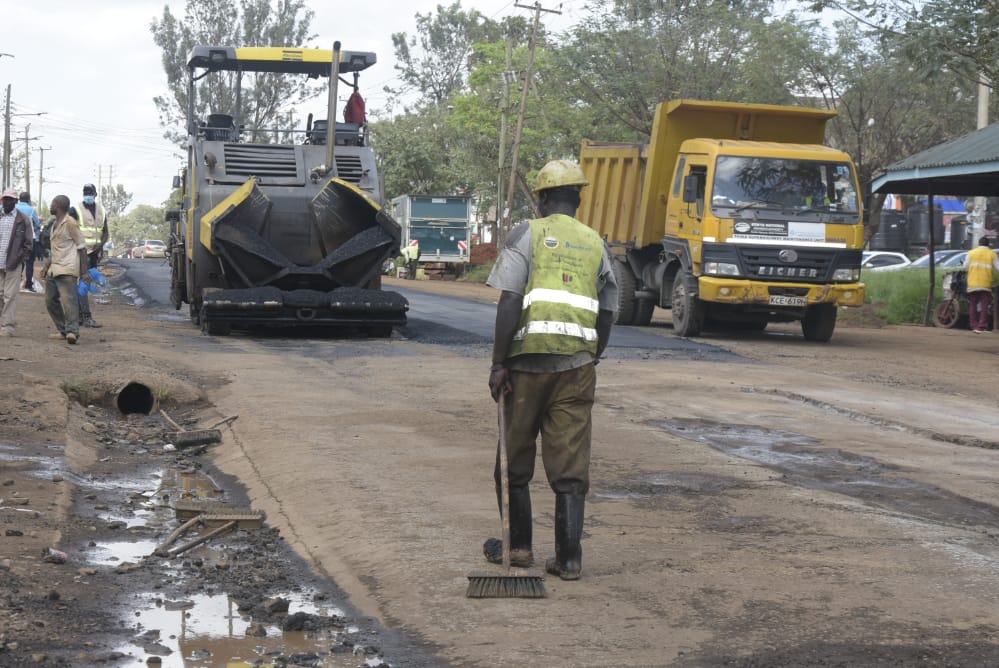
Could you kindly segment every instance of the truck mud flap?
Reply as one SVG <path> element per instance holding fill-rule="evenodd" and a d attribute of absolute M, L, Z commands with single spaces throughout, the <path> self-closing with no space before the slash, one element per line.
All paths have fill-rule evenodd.
<path fill-rule="evenodd" d="M 405 325 L 408 300 L 397 292 L 356 288 L 340 288 L 327 292 L 305 289 L 284 291 L 271 287 L 247 289 L 218 290 L 206 294 L 203 299 L 202 318 L 209 329 L 212 323 L 241 328 L 309 326 L 307 327 L 388 327 Z"/>

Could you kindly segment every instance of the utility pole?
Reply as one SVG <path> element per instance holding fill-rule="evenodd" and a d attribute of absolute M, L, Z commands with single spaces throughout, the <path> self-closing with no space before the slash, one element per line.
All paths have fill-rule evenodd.
<path fill-rule="evenodd" d="M 44 201 L 42 197 L 43 178 L 44 168 L 44 152 L 52 149 L 39 147 L 40 158 L 37 199 L 38 207 L 47 213 L 47 209 L 44 205 Z"/>
<path fill-rule="evenodd" d="M 984 235 L 987 216 L 987 205 L 985 197 L 979 196 L 974 199 L 973 223 L 972 227 L 971 248 L 977 247 L 979 240 Z M 983 72 L 979 74 L 976 129 L 982 129 L 988 125 L 989 94 L 989 81 Z"/>
<path fill-rule="evenodd" d="M 501 126 L 499 150 L 495 227 L 494 230 L 493 241 L 499 248 L 502 241 L 501 234 L 501 221 L 506 219 L 505 203 L 503 198 L 504 172 L 506 158 L 505 154 L 506 148 L 506 140 L 508 128 L 508 116 L 510 104 L 510 86 L 515 75 L 511 70 L 512 66 L 512 38 L 507 34 L 506 43 L 506 49 L 505 68 L 503 74 L 504 88 L 501 112 Z"/>
<path fill-rule="evenodd" d="M 29 137 L 30 123 L 25 125 L 24 134 L 25 169 L 25 191 L 29 190 L 30 186 L 30 147 L 29 142 L 31 141 L 40 139 L 42 137 Z M 7 187 L 13 187 L 13 184 L 8 182 Z"/>
<path fill-rule="evenodd" d="M 11 154 L 10 135 L 11 113 L 11 84 L 7 84 L 6 95 L 4 121 L 3 165 L 3 188 L 8 187 L 10 178 L 10 162 Z"/>
<path fill-rule="evenodd" d="M 529 45 L 528 60 L 524 77 L 524 85 L 522 90 L 517 123 L 512 144 L 511 169 L 506 198 L 506 214 L 504 218 L 504 230 L 509 229 L 512 204 L 516 182 L 516 177 L 519 166 L 519 152 L 523 129 L 527 98 L 533 73 L 534 56 L 536 45 L 536 39 L 542 12 L 561 14 L 561 10 L 551 10 L 542 8 L 539 1 L 532 6 L 515 3 L 515 7 L 534 9 L 535 13 Z"/>
<path fill-rule="evenodd" d="M 29 136 L 30 123 L 25 125 L 24 136 L 25 164 L 25 190 L 29 190 L 30 180 L 30 157 Z"/>

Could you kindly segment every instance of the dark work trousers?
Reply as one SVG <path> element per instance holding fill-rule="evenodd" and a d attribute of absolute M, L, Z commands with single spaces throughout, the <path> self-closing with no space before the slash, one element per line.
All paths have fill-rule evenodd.
<path fill-rule="evenodd" d="M 988 290 L 977 290 L 968 292 L 969 310 L 969 323 L 972 330 L 986 330 L 989 326 L 989 307 L 992 302 L 992 291 Z"/>
<path fill-rule="evenodd" d="M 554 373 L 541 373 L 511 372 L 512 393 L 506 396 L 505 411 L 510 487 L 526 487 L 533 477 L 537 447 L 537 436 L 541 436 L 542 460 L 550 486 L 555 493 L 584 495 L 588 492 L 592 425 L 591 418 L 596 376 L 594 365 L 589 364 L 572 370 Z M 494 475 L 496 484 L 500 486 L 499 452 L 497 447 L 497 460 Z"/>
<path fill-rule="evenodd" d="M 45 278 L 45 301 L 48 312 L 59 332 L 63 334 L 70 333 L 79 333 L 78 319 L 77 278 L 71 275 L 63 275 L 55 277 L 49 276 Z"/>
<path fill-rule="evenodd" d="M 37 240 L 33 240 L 33 249 L 29 256 L 25 266 L 25 287 L 31 290 L 34 290 L 34 268 L 36 257 L 40 256 L 41 248 L 41 243 Z"/>
<path fill-rule="evenodd" d="M 93 318 L 89 302 L 89 293 L 85 291 L 84 293 L 78 296 L 78 303 L 79 323 L 81 324 Z M 88 268 L 96 268 L 100 258 L 100 252 L 88 254 Z"/>

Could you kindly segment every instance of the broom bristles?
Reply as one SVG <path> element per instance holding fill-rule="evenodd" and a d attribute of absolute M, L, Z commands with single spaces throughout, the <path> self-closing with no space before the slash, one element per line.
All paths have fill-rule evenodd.
<path fill-rule="evenodd" d="M 466 597 L 471 598 L 545 598 L 546 594 L 542 576 L 535 575 L 503 575 L 476 573 L 467 575 L 469 582 Z"/>

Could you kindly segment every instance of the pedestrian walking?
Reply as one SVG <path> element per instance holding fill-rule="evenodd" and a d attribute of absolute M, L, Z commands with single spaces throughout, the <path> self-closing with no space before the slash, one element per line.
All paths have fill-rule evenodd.
<path fill-rule="evenodd" d="M 102 205 L 96 201 L 97 189 L 93 184 L 84 184 L 83 190 L 82 204 L 69 210 L 69 214 L 77 221 L 84 238 L 87 248 L 88 265 L 87 269 L 96 268 L 102 256 L 104 245 L 108 240 L 109 235 L 106 211 Z M 87 291 L 79 295 L 79 325 L 86 327 L 98 328 L 102 326 L 93 319 Z"/>
<path fill-rule="evenodd" d="M 32 243 L 33 249 L 26 261 L 25 266 L 25 280 L 23 286 L 24 289 L 31 292 L 35 292 L 34 281 L 34 269 L 35 261 L 40 252 L 39 245 L 39 241 L 41 229 L 41 221 L 36 210 L 31 204 L 31 200 L 30 193 L 26 191 L 20 193 L 18 202 L 15 207 L 27 216 L 31 222 L 33 238 Z"/>
<path fill-rule="evenodd" d="M 545 570 L 566 580 L 579 579 L 582 566 L 581 544 L 585 499 L 588 490 L 591 440 L 591 415 L 595 386 L 595 366 L 607 344 L 617 306 L 617 289 L 608 249 L 597 233 L 574 218 L 580 202 L 580 189 L 588 184 L 578 164 L 558 159 L 546 164 L 538 174 L 536 189 L 543 217 L 517 225 L 510 233 L 486 284 L 502 291 L 497 308 L 489 388 L 494 401 L 504 392 L 505 429 L 509 474 L 510 563 L 525 568 L 533 563 L 531 502 L 529 484 L 533 477 L 539 433 L 541 437 L 542 461 L 550 487 L 555 493 L 555 556 L 547 560 Z M 490 537 L 482 547 L 488 562 L 502 562 L 502 541 Z M 498 500 L 501 496 L 501 476 L 498 448 L 494 475 Z"/>
<path fill-rule="evenodd" d="M 16 306 L 21 283 L 21 276 L 24 264 L 32 250 L 33 236 L 31 222 L 16 206 L 19 196 L 15 189 L 5 189 L 0 197 L 0 337 L 10 337 L 14 335 L 16 327 Z"/>
<path fill-rule="evenodd" d="M 47 310 L 57 330 L 49 338 L 64 339 L 70 344 L 75 344 L 79 337 L 79 309 L 78 284 L 80 276 L 85 276 L 88 268 L 87 245 L 76 219 L 69 215 L 70 201 L 66 195 L 59 195 L 52 200 L 51 212 L 55 217 L 50 233 L 50 253 L 45 266 L 45 298 Z"/>
<path fill-rule="evenodd" d="M 972 330 L 979 333 L 988 331 L 989 308 L 992 304 L 994 280 L 994 272 L 999 270 L 999 260 L 995 251 L 990 248 L 989 238 L 983 237 L 979 241 L 979 246 L 969 252 L 964 263 L 964 267 L 967 271 L 967 289 L 969 305 L 969 323 Z"/>

